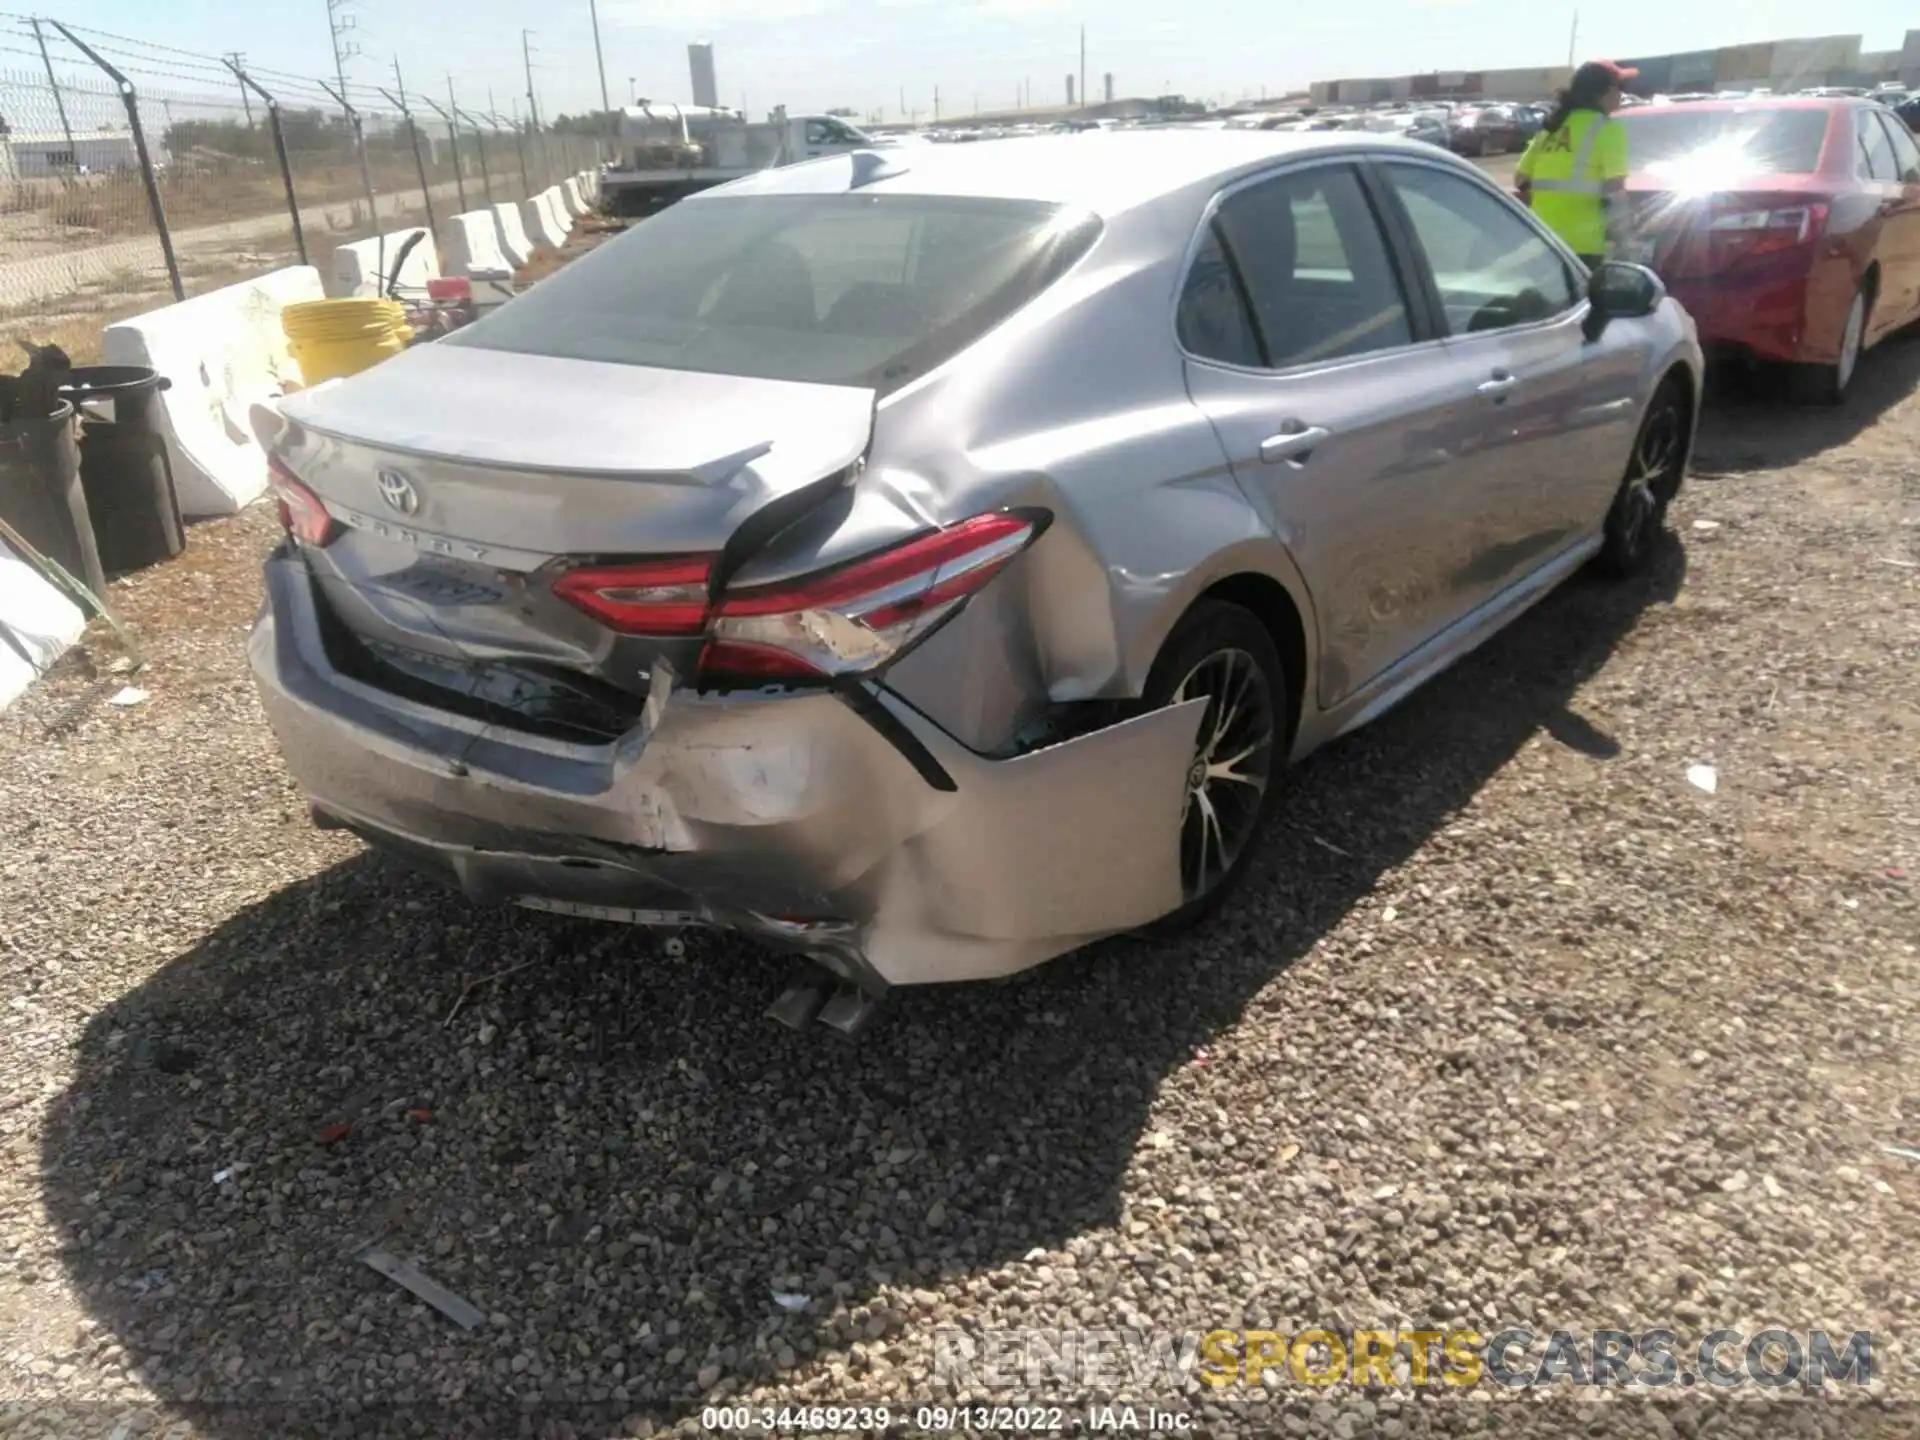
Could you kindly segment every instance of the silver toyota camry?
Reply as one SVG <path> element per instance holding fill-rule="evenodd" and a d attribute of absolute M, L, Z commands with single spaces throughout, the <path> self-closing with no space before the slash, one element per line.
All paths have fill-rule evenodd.
<path fill-rule="evenodd" d="M 858 992 L 1011 973 L 1110 933 L 1194 919 L 1225 897 L 1284 793 L 1283 767 L 1383 712 L 1588 562 L 1626 573 L 1647 559 L 1690 453 L 1702 363 L 1691 322 L 1647 270 L 1610 264 L 1594 274 L 1469 164 L 1387 136 L 1221 132 L 1101 134 L 843 155 L 765 173 L 676 204 L 455 336 L 256 413 L 288 535 L 265 566 L 266 606 L 250 647 L 269 718 L 317 817 L 444 873 L 472 898 L 658 926 L 727 925 L 814 958 Z"/>

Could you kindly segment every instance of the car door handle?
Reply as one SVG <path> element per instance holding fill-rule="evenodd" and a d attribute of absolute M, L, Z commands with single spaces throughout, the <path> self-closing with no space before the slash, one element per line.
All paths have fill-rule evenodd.
<path fill-rule="evenodd" d="M 1266 463 L 1287 462 L 1297 467 L 1305 464 L 1314 449 L 1328 438 L 1330 432 L 1323 427 L 1303 427 L 1284 430 L 1261 441 L 1259 451 L 1261 460 Z"/>
<path fill-rule="evenodd" d="M 1479 384 L 1476 389 L 1480 395 L 1495 399 L 1502 398 L 1516 387 L 1519 382 L 1516 376 L 1505 370 L 1496 370 L 1489 379 Z"/>

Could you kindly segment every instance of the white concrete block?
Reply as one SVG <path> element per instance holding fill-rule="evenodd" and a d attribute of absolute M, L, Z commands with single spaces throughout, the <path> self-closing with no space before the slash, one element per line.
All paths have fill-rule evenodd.
<path fill-rule="evenodd" d="M 520 208 L 511 202 L 500 202 L 492 207 L 496 217 L 499 243 L 502 253 L 515 270 L 526 264 L 533 252 L 534 246 L 523 223 Z"/>
<path fill-rule="evenodd" d="M 260 496 L 267 486 L 266 461 L 247 418 L 253 403 L 272 400 L 300 380 L 281 325 L 281 312 L 289 304 L 325 298 L 318 270 L 306 265 L 280 270 L 112 325 L 103 333 L 103 363 L 150 366 L 173 383 L 161 396 L 165 436 L 181 511 L 186 516 L 230 515 Z"/>
<path fill-rule="evenodd" d="M 473 280 L 510 279 L 515 268 L 501 247 L 499 218 L 492 208 L 456 214 L 449 223 L 446 234 L 445 274 L 464 275 Z"/>
<path fill-rule="evenodd" d="M 386 280 L 391 277 L 402 248 L 415 235 L 424 237 L 408 254 L 397 278 L 404 291 L 423 292 L 429 279 L 440 277 L 441 271 L 435 243 L 424 227 L 415 227 L 336 247 L 327 290 L 331 298 L 365 297 L 376 298 L 386 293 Z"/>
<path fill-rule="evenodd" d="M 544 193 L 520 202 L 519 210 L 525 233 L 537 245 L 557 248 L 564 244 L 566 236 L 564 231 L 557 228 L 543 197 Z"/>
<path fill-rule="evenodd" d="M 0 540 L 0 686 L 0 711 L 5 709 L 79 638 L 86 621 L 80 609 Z"/>

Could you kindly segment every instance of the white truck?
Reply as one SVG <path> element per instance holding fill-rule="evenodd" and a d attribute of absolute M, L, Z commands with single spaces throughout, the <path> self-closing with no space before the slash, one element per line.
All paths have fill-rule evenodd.
<path fill-rule="evenodd" d="M 837 117 L 825 115 L 788 115 L 783 107 L 773 111 L 766 122 L 750 122 L 739 109 L 644 102 L 621 110 L 619 158 L 602 172 L 600 186 L 603 200 L 615 214 L 646 214 L 698 191 L 764 169 L 826 155 L 878 147 L 883 144 Z"/>

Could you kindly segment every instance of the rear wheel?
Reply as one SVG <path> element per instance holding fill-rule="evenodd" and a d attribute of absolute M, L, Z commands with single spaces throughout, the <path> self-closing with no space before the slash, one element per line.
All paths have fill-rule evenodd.
<path fill-rule="evenodd" d="M 1835 406 L 1843 402 L 1853 379 L 1864 345 L 1865 329 L 1870 306 L 1867 290 L 1864 285 L 1854 294 L 1843 328 L 1838 358 L 1835 363 L 1797 366 L 1793 373 L 1793 384 L 1796 397 L 1805 403 Z"/>
<path fill-rule="evenodd" d="M 1222 600 L 1202 600 L 1189 611 L 1169 638 L 1149 676 L 1143 699 L 1148 710 L 1199 698 L 1206 700 L 1189 766 L 1180 822 L 1181 906 L 1151 927 L 1158 933 L 1184 928 L 1214 909 L 1240 880 L 1257 838 L 1272 811 L 1288 730 L 1285 718 L 1293 697 L 1285 667 L 1265 626 L 1247 610 Z"/>
<path fill-rule="evenodd" d="M 1665 524 L 1667 510 L 1682 481 L 1686 462 L 1689 418 L 1688 397 L 1682 381 L 1670 378 L 1660 386 L 1644 415 L 1624 477 L 1604 524 L 1604 543 L 1598 559 L 1603 571 L 1624 578 L 1643 569 L 1650 558 Z"/>

